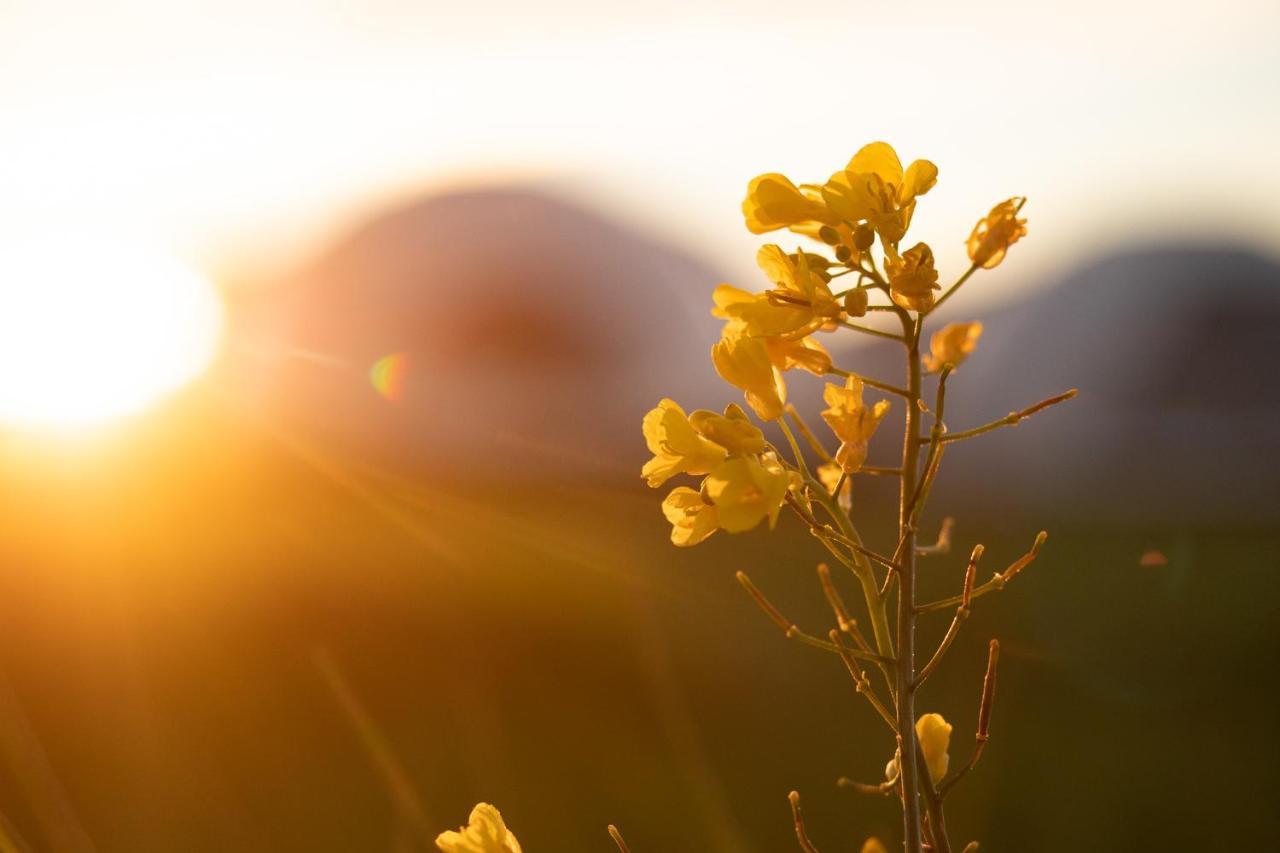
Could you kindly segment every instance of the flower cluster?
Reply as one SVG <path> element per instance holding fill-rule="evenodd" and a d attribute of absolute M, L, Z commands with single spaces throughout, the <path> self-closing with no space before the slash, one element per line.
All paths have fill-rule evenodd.
<path fill-rule="evenodd" d="M 747 406 L 764 422 L 782 421 L 788 409 L 785 372 L 797 368 L 818 376 L 843 375 L 843 384 L 826 384 L 824 419 L 840 443 L 837 451 L 817 467 L 816 479 L 847 504 L 850 492 L 849 476 L 863 467 L 871 438 L 890 405 L 885 400 L 864 406 L 862 380 L 837 368 L 816 335 L 848 327 L 878 333 L 849 321 L 879 310 L 922 316 L 938 304 L 939 278 L 932 249 L 923 241 L 901 250 L 918 201 L 937 183 L 938 168 L 929 160 L 916 160 L 904 169 L 892 146 L 876 141 L 861 149 L 823 185 L 798 185 L 781 174 L 764 174 L 751 181 L 742 208 L 748 230 L 757 235 L 785 229 L 830 247 L 835 258 L 801 248 L 791 252 L 774 243 L 762 246 L 756 260 L 769 286 L 758 292 L 723 283 L 714 290 L 712 315 L 725 321 L 720 340 L 711 349 L 711 360 L 720 377 L 743 392 Z M 678 473 L 705 477 L 699 490 L 680 485 L 663 500 L 663 511 L 673 527 L 672 542 L 683 547 L 699 543 L 719 529 L 737 532 L 751 529 L 767 518 L 772 526 L 790 487 L 803 497 L 798 471 L 782 461 L 739 406 L 731 406 L 723 416 L 701 410 L 687 416 L 675 402 L 666 399 L 644 417 L 643 430 L 652 457 L 641 473 L 652 488 Z M 1021 198 L 998 204 L 975 228 L 967 244 L 973 269 L 998 265 L 1010 245 L 1025 234 L 1025 220 L 1017 219 Z M 979 323 L 954 324 L 934 335 L 925 365 L 932 371 L 959 364 L 973 350 L 982 329 Z M 878 242 L 884 270 L 879 269 L 873 251 Z M 874 306 L 871 297 L 882 293 L 887 303 Z"/>

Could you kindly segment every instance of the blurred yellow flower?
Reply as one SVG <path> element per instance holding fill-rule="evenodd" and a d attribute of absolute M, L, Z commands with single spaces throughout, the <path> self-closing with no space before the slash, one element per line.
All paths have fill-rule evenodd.
<path fill-rule="evenodd" d="M 890 255 L 885 259 L 892 299 L 903 307 L 922 312 L 932 306 L 934 300 L 933 291 L 939 289 L 937 272 L 932 251 L 928 245 L 920 242 L 897 257 Z"/>
<path fill-rule="evenodd" d="M 717 512 L 719 526 L 729 532 L 742 532 L 753 528 L 767 517 L 771 528 L 774 524 L 791 483 L 791 477 L 772 454 L 767 454 L 758 460 L 750 457 L 734 457 L 726 461 L 706 478 L 705 489 Z"/>
<path fill-rule="evenodd" d="M 989 214 L 976 224 L 967 242 L 968 255 L 975 265 L 987 269 L 995 268 L 1003 259 L 1009 247 L 1027 234 L 1026 219 L 1018 219 L 1017 215 L 1026 200 L 1024 197 L 1013 197 L 994 206 Z"/>
<path fill-rule="evenodd" d="M 832 493 L 840 482 L 841 478 L 844 477 L 844 482 L 837 497 L 838 504 L 847 511 L 850 509 L 852 496 L 852 478 L 844 476 L 844 470 L 840 465 L 829 462 L 824 462 L 818 466 L 816 473 L 820 481 L 828 493 Z"/>
<path fill-rule="evenodd" d="M 884 846 L 875 836 L 867 839 L 861 849 L 860 853 L 889 853 Z"/>
<path fill-rule="evenodd" d="M 824 400 L 829 406 L 820 414 L 842 443 L 835 456 L 836 461 L 843 471 L 852 473 L 858 470 L 865 461 L 868 442 L 890 405 L 887 400 L 878 401 L 870 410 L 865 406 L 863 400 L 863 383 L 858 378 L 850 376 L 843 387 L 827 382 L 824 391 Z"/>
<path fill-rule="evenodd" d="M 928 160 L 916 160 L 904 171 L 893 147 L 884 142 L 872 142 L 858 151 L 843 170 L 834 174 L 822 189 L 822 196 L 829 210 L 848 223 L 867 221 L 887 244 L 896 245 L 905 234 L 910 224 L 917 197 L 926 193 L 936 184 L 938 169 Z"/>
<path fill-rule="evenodd" d="M 650 487 L 660 486 L 671 477 L 681 473 L 697 475 L 708 473 L 727 457 L 726 448 L 711 441 L 699 434 L 682 408 L 671 399 L 663 399 L 659 405 L 645 415 L 642 425 L 643 432 L 648 448 L 655 456 L 643 465 L 641 473 Z"/>
<path fill-rule="evenodd" d="M 837 220 L 826 209 L 821 201 L 807 196 L 786 177 L 780 174 L 772 173 L 758 176 L 749 183 L 747 195 L 742 207 L 747 227 L 752 233 L 761 234 L 782 228 L 805 225 L 835 224 Z"/>
<path fill-rule="evenodd" d="M 672 490 L 663 501 L 662 509 L 666 518 L 673 526 L 671 537 L 672 544 L 682 547 L 693 546 L 703 541 L 713 534 L 719 526 L 719 522 L 716 508 L 705 502 L 698 491 L 688 487 L 681 486 Z"/>
<path fill-rule="evenodd" d="M 917 736 L 931 777 L 935 784 L 945 777 L 949 764 L 948 750 L 952 727 L 939 713 L 928 713 L 919 718 L 916 725 Z"/>
<path fill-rule="evenodd" d="M 457 831 L 446 831 L 436 837 L 436 846 L 444 853 L 521 853 L 521 847 L 516 838 L 507 828 L 498 809 L 486 803 L 479 803 L 470 813 L 468 825 Z"/>
<path fill-rule="evenodd" d="M 749 419 L 745 412 L 737 404 L 729 404 L 726 408 L 723 416 L 707 410 L 697 410 L 689 415 L 689 421 L 696 430 L 708 439 L 734 455 L 757 454 L 764 452 L 766 445 L 763 433 Z"/>
<path fill-rule="evenodd" d="M 759 338 L 749 337 L 737 323 L 730 323 L 724 329 L 721 340 L 713 346 L 711 355 L 716 371 L 726 382 L 743 390 L 748 403 L 762 420 L 774 420 L 782 416 L 786 391 L 781 375 L 775 367 L 765 342 Z"/>
<path fill-rule="evenodd" d="M 930 342 L 930 353 L 924 356 L 923 361 L 927 370 L 934 372 L 939 371 L 948 363 L 957 366 L 974 350 L 983 330 L 983 324 L 979 322 L 952 323 L 932 335 Z"/>

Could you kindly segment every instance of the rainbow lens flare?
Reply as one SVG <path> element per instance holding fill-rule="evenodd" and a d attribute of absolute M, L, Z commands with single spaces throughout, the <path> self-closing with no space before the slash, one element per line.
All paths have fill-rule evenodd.
<path fill-rule="evenodd" d="M 376 360 L 370 369 L 370 379 L 373 386 L 385 399 L 394 402 L 399 401 L 403 395 L 409 360 L 407 353 L 392 353 Z"/>

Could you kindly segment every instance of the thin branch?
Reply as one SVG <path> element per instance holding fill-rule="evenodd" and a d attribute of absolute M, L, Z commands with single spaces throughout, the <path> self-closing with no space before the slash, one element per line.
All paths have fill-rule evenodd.
<path fill-rule="evenodd" d="M 855 652 L 844 645 L 840 638 L 839 631 L 831 630 L 828 635 L 835 646 L 841 658 L 855 682 L 857 692 L 864 695 L 884 720 L 891 730 L 898 732 L 897 724 L 894 716 L 884 705 L 876 694 L 870 682 L 865 673 L 857 664 Z"/>
<path fill-rule="evenodd" d="M 816 648 L 839 654 L 843 657 L 845 652 L 855 658 L 860 658 L 883 664 L 893 664 L 895 660 L 880 655 L 859 650 L 845 649 L 843 654 L 839 645 L 824 641 L 799 629 L 797 625 L 787 620 L 755 586 L 744 572 L 740 571 L 735 574 L 738 581 L 763 611 L 783 632 L 788 639 L 794 639 Z"/>
<path fill-rule="evenodd" d="M 791 791 L 788 797 L 791 806 L 797 840 L 803 853 L 819 853 L 807 836 L 800 805 L 800 796 L 797 791 Z"/>
<path fill-rule="evenodd" d="M 1004 426 L 1013 426 L 1025 419 L 1047 408 L 1074 398 L 1078 393 L 1078 389 L 1072 389 L 1061 394 L 1049 398 L 1017 412 L 1013 412 L 1002 418 L 982 426 L 959 432 L 945 435 L 940 441 L 947 443 L 974 437 Z"/>
<path fill-rule="evenodd" d="M 989 726 L 997 674 L 997 666 L 999 654 L 999 641 L 993 638 L 989 644 L 989 653 L 987 667 L 983 682 L 974 751 L 968 762 L 948 779 L 939 786 L 939 796 L 943 797 L 978 763 L 989 737 Z"/>
<path fill-rule="evenodd" d="M 832 366 L 827 369 L 827 373 L 847 378 L 853 377 L 859 379 L 864 385 L 909 399 L 909 394 L 907 390 L 891 384 L 869 378 L 861 374 L 855 373 Z M 896 339 L 901 340 L 900 336 L 892 335 Z M 889 334 L 878 332 L 876 334 Z"/>
<path fill-rule="evenodd" d="M 947 554 L 951 551 L 952 536 L 955 520 L 949 516 L 943 519 L 939 532 L 937 542 L 930 546 L 916 546 L 916 552 L 918 556 L 941 555 Z"/>
<path fill-rule="evenodd" d="M 824 447 L 793 405 L 788 403 L 785 408 L 786 413 L 792 417 L 797 430 L 815 452 L 824 462 L 833 463 L 834 459 Z"/>
<path fill-rule="evenodd" d="M 610 824 L 607 831 L 619 849 L 619 853 L 630 853 L 629 849 L 619 831 L 615 825 Z"/>
<path fill-rule="evenodd" d="M 948 629 L 934 654 L 912 683 L 912 690 L 917 689 L 935 670 L 957 635 L 961 624 L 969 617 L 977 565 L 983 554 L 984 546 L 978 544 L 973 550 L 966 569 L 960 603 Z"/>
<path fill-rule="evenodd" d="M 837 786 L 843 788 L 850 788 L 860 793 L 876 795 L 888 795 L 895 792 L 898 788 L 898 778 L 896 774 L 893 779 L 877 784 L 862 783 L 847 777 L 841 777 L 837 779 Z"/>
<path fill-rule="evenodd" d="M 1047 538 L 1047 532 L 1041 531 L 1037 536 L 1030 550 L 1016 560 L 1002 572 L 996 573 L 991 579 L 972 590 L 971 598 L 976 598 L 989 592 L 1001 590 L 1014 577 L 1034 561 Z M 962 602 L 963 596 L 955 596 L 921 605 L 917 608 L 917 612 L 929 612 L 950 608 Z"/>
<path fill-rule="evenodd" d="M 902 472 L 901 467 L 863 466 L 853 473 L 876 476 L 900 476 Z"/>
<path fill-rule="evenodd" d="M 905 512 L 910 527 L 914 529 L 940 465 L 943 448 L 942 443 L 946 429 L 944 421 L 944 416 L 947 380 L 955 366 L 949 363 L 943 366 L 938 379 L 933 416 L 933 423 L 929 437 L 929 448 L 926 458 L 924 474 L 918 483 Z"/>
<path fill-rule="evenodd" d="M 852 330 L 871 335 L 901 342 L 905 340 L 902 335 L 881 330 L 847 321 L 839 321 L 839 325 L 843 326 Z"/>
<path fill-rule="evenodd" d="M 813 532 L 829 537 L 852 550 L 865 556 L 891 571 L 901 571 L 901 565 L 888 558 L 849 539 L 828 525 L 823 525 L 816 528 Z"/>

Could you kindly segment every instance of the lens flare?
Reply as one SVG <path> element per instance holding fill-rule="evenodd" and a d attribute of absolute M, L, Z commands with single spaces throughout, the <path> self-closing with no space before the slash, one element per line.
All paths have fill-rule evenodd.
<path fill-rule="evenodd" d="M 209 281 L 162 252 L 95 235 L 62 233 L 8 238 L 0 242 L 0 423 L 19 428 L 81 428 L 135 413 L 191 380 L 207 367 L 217 350 L 222 318 L 221 305 Z"/>
<path fill-rule="evenodd" d="M 383 397 L 392 402 L 398 402 L 403 396 L 409 361 L 408 355 L 404 353 L 393 353 L 378 359 L 372 366 L 370 370 L 370 379 L 373 386 Z"/>

